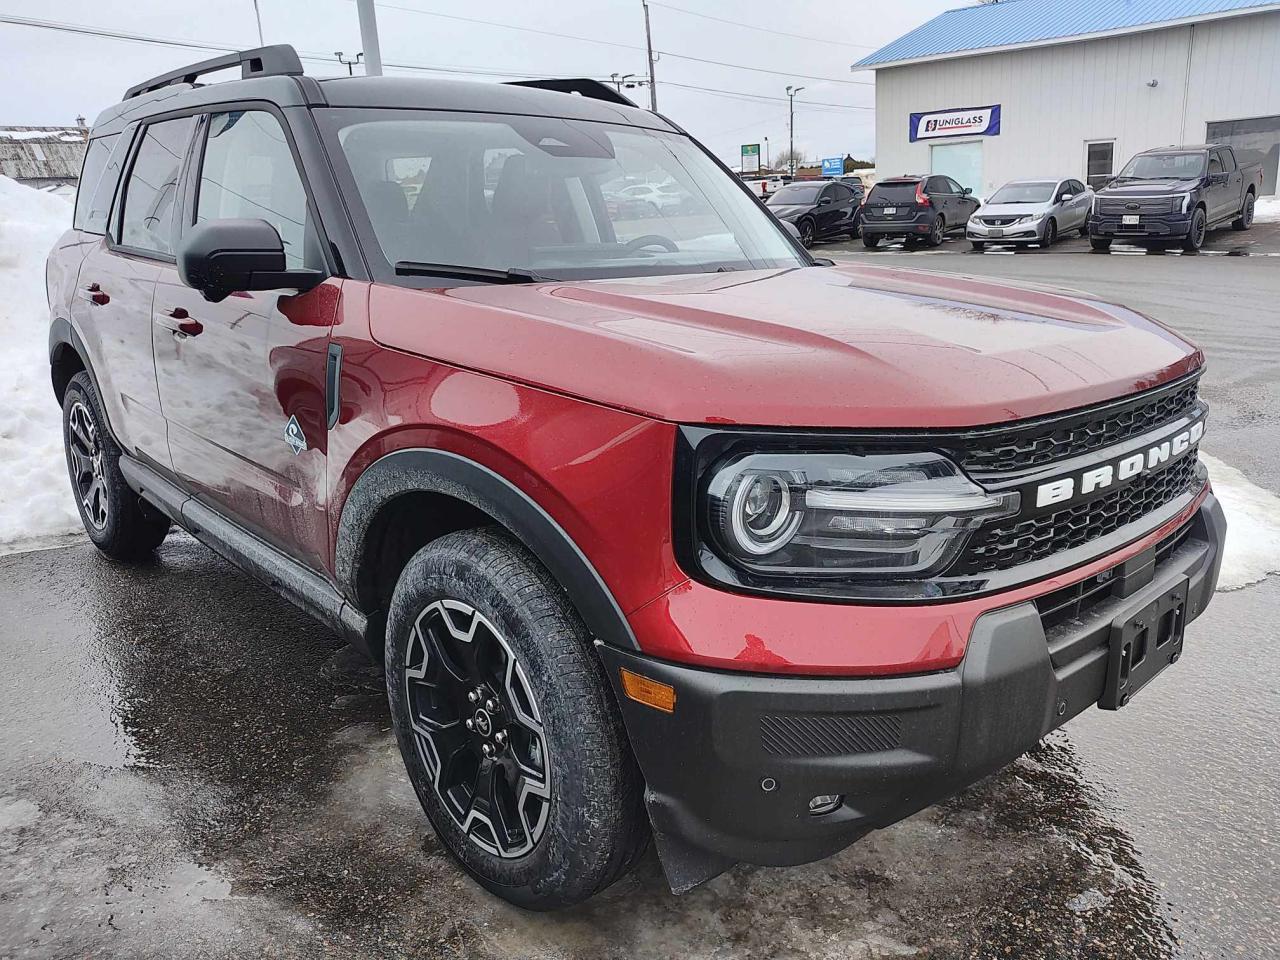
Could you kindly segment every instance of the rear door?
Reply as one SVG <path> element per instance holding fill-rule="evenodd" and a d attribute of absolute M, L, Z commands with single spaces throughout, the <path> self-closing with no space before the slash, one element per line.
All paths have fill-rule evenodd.
<path fill-rule="evenodd" d="M 926 182 L 926 191 L 936 211 L 944 216 L 947 230 L 954 229 L 957 225 L 967 222 L 968 217 L 963 211 L 959 202 L 960 198 L 959 188 L 949 178 L 942 176 L 931 176 Z"/>
<path fill-rule="evenodd" d="M 170 460 L 152 353 L 151 314 L 156 281 L 164 268 L 172 269 L 176 204 L 180 172 L 195 123 L 191 116 L 148 123 L 138 131 L 125 163 L 125 178 L 114 205 L 105 236 L 89 252 L 80 266 L 77 295 L 71 308 L 72 321 L 86 345 L 110 425 L 125 450 L 145 460 L 168 468 Z"/>
<path fill-rule="evenodd" d="M 166 266 L 157 286 L 153 317 L 156 371 L 174 469 L 195 496 L 256 535 L 318 571 L 328 565 L 325 467 L 327 443 L 325 376 L 330 333 L 338 301 L 338 281 L 329 281 L 301 296 L 287 290 L 234 293 L 216 305 L 182 283 L 174 266 Z M 278 113 L 259 108 L 229 109 L 203 117 L 196 139 L 181 228 L 185 234 L 195 223 L 224 218 L 264 219 L 283 237 L 288 267 L 326 267 L 318 226 L 287 129 Z"/>
<path fill-rule="evenodd" d="M 833 204 L 836 214 L 830 231 L 831 235 L 852 232 L 858 207 L 858 199 L 854 191 L 847 183 L 836 182 L 830 185 L 833 192 Z"/>

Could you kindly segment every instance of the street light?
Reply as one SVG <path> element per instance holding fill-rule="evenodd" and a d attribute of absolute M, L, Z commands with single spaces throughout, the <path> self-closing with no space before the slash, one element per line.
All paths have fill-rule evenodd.
<path fill-rule="evenodd" d="M 797 94 L 806 88 L 802 87 L 793 87 L 788 85 L 785 90 L 789 100 L 789 125 L 790 129 L 789 138 L 789 152 L 788 163 L 790 175 L 794 178 L 796 170 L 796 166 L 794 148 L 794 99 Z"/>

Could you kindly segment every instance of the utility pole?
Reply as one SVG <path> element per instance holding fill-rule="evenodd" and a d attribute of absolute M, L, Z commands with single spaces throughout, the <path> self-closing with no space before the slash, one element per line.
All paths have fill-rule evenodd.
<path fill-rule="evenodd" d="M 262 24 L 258 0 L 253 0 L 253 4 L 260 46 L 265 46 Z"/>
<path fill-rule="evenodd" d="M 658 108 L 657 103 L 655 69 L 655 57 L 652 43 L 648 0 L 641 0 L 644 12 L 649 81 L 651 110 L 656 113 Z"/>
<path fill-rule="evenodd" d="M 356 0 L 365 64 L 365 76 L 381 76 L 383 71 L 374 4 L 374 0 Z"/>
<path fill-rule="evenodd" d="M 353 76 L 353 69 L 354 65 L 360 64 L 363 57 L 363 53 L 357 53 L 354 59 L 348 60 L 344 59 L 344 55 L 342 51 L 338 51 L 334 53 L 339 63 L 348 67 L 349 76 Z"/>
<path fill-rule="evenodd" d="M 788 165 L 790 175 L 794 178 L 796 170 L 796 159 L 794 149 L 794 99 L 797 94 L 806 88 L 802 87 L 793 87 L 789 85 L 785 89 L 789 100 L 789 150 Z"/>

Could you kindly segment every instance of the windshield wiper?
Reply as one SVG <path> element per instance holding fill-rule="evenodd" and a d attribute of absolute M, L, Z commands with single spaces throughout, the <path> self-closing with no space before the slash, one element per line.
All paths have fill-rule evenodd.
<path fill-rule="evenodd" d="M 532 271 L 514 268 L 504 270 L 465 265 L 435 263 L 405 260 L 396 262 L 394 267 L 396 275 L 405 276 L 431 276 L 451 279 L 476 280 L 499 284 L 512 283 L 532 283 L 552 281 L 554 278 L 545 277 Z"/>

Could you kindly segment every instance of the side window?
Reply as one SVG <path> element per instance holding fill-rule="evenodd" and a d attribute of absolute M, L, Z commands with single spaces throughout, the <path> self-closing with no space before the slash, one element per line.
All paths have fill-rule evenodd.
<path fill-rule="evenodd" d="M 108 163 L 119 138 L 119 133 L 90 140 L 78 183 L 73 222 L 73 226 L 77 229 L 104 234 L 109 205 L 119 174 L 118 160 L 115 166 L 115 175 L 108 178 Z M 106 193 L 105 201 L 95 205 L 94 199 L 101 191 Z M 103 207 L 101 217 L 93 218 L 92 212 L 96 205 Z M 93 219 L 94 227 L 86 225 Z"/>
<path fill-rule="evenodd" d="M 949 191 L 958 195 L 963 193 L 963 187 L 957 182 L 949 178 L 944 178 Z"/>
<path fill-rule="evenodd" d="M 840 203 L 852 201 L 854 197 L 854 191 L 847 185 L 842 183 L 838 183 L 833 186 L 835 194 L 835 200 Z"/>
<path fill-rule="evenodd" d="M 1215 150 L 1210 153 L 1208 168 L 1209 175 L 1225 172 L 1220 151 Z"/>
<path fill-rule="evenodd" d="M 274 115 L 260 109 L 211 114 L 198 187 L 196 221 L 233 218 L 263 219 L 276 228 L 283 242 L 288 269 L 299 268 L 306 262 L 308 217 L 306 193 L 283 129 Z M 410 163 L 397 172 L 411 178 Z"/>
<path fill-rule="evenodd" d="M 148 125 L 145 131 L 126 185 L 120 239 L 123 245 L 162 254 L 172 254 L 173 220 L 179 174 L 194 122 L 191 116 Z"/>

